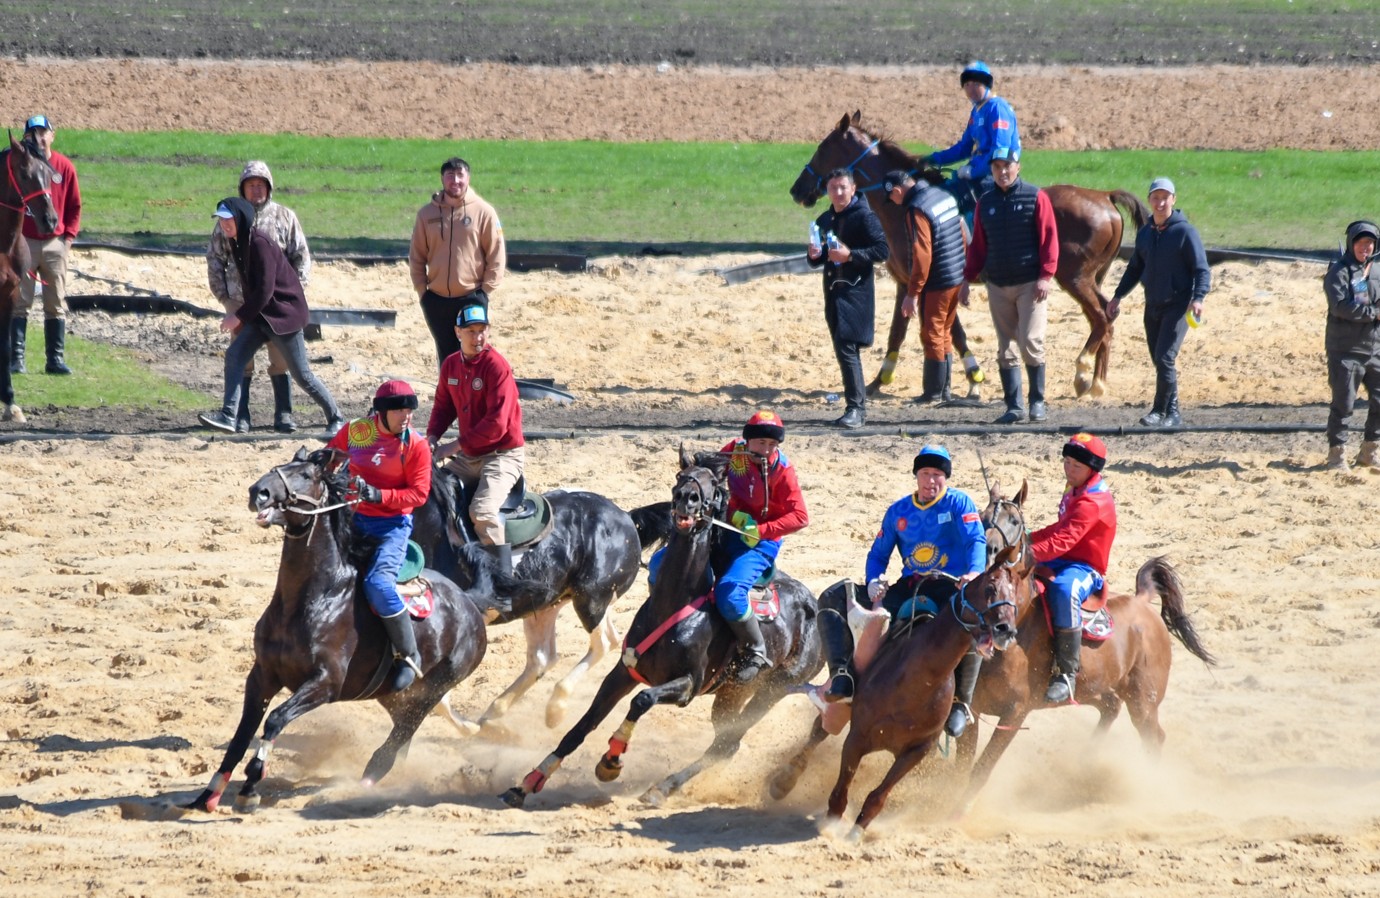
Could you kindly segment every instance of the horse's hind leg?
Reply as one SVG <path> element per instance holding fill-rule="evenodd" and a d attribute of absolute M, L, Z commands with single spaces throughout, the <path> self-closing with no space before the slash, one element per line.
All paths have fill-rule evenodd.
<path fill-rule="evenodd" d="M 1076 371 L 1074 383 L 1075 395 L 1080 398 L 1086 395 L 1102 396 L 1106 388 L 1106 345 L 1109 335 L 1109 327 L 1105 311 L 1106 302 L 1093 278 L 1085 273 L 1070 279 L 1059 279 L 1060 286 L 1077 301 L 1089 325 L 1090 334 L 1076 360 Z"/>
<path fill-rule="evenodd" d="M 468 735 L 506 715 L 514 703 L 519 699 L 551 668 L 556 656 L 556 619 L 562 604 L 555 604 L 539 610 L 522 620 L 527 647 L 526 665 L 516 680 L 488 706 L 475 725 L 451 712 L 448 697 L 445 702 L 445 706 L 456 726 L 464 733 Z"/>
<path fill-rule="evenodd" d="M 879 373 L 866 387 L 866 395 L 875 395 L 883 385 L 890 385 L 894 380 L 896 367 L 899 360 L 899 351 L 905 340 L 910 320 L 901 313 L 905 292 L 905 286 L 898 283 L 896 289 L 896 296 L 888 339 L 885 359 Z"/>
<path fill-rule="evenodd" d="M 246 680 L 241 719 L 225 753 L 222 763 L 206 789 L 195 799 L 184 807 L 191 810 L 215 811 L 230 781 L 234 768 L 243 757 L 266 712 L 271 695 L 277 692 L 277 685 L 266 684 L 267 675 L 256 662 Z"/>
<path fill-rule="evenodd" d="M 849 836 L 851 841 L 859 841 L 865 829 L 882 812 L 890 792 L 898 782 L 923 760 L 934 740 L 928 739 L 898 755 L 879 786 L 871 792 L 865 800 L 861 811 Z"/>
<path fill-rule="evenodd" d="M 804 745 L 784 764 L 776 772 L 769 781 L 770 794 L 774 800 L 782 800 L 794 789 L 807 766 L 810 757 L 815 749 L 829 735 L 824 727 L 822 717 L 816 716 L 813 722 L 811 731 Z"/>
<path fill-rule="evenodd" d="M 619 636 L 610 616 L 606 615 L 598 626 L 591 632 L 588 651 L 567 675 L 559 681 L 553 691 L 546 708 L 546 726 L 553 728 L 559 725 L 565 716 L 569 697 L 578 683 L 586 676 L 590 668 L 598 663 L 607 652 L 619 644 Z"/>
<path fill-rule="evenodd" d="M 667 777 L 647 790 L 640 798 L 645 803 L 658 806 L 668 797 L 678 791 L 690 780 L 705 770 L 726 762 L 739 750 L 744 733 L 757 723 L 779 700 L 783 693 L 767 683 L 747 698 L 736 690 L 722 690 L 716 696 L 710 713 L 715 735 L 711 744 L 702 756 L 685 768 Z"/>

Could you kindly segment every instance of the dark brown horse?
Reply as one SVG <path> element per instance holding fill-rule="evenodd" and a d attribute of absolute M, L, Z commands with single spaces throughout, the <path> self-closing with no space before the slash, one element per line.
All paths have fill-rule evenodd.
<path fill-rule="evenodd" d="M 941 734 L 952 705 L 955 667 L 972 646 L 987 658 L 1016 639 L 1014 599 L 1020 550 L 1011 547 L 996 555 L 983 573 L 957 590 L 948 605 L 933 620 L 913 628 L 908 634 L 892 638 L 858 677 L 849 730 L 843 746 L 838 779 L 829 797 L 827 827 L 840 823 L 847 808 L 849 787 L 863 757 L 877 751 L 889 751 L 895 760 L 881 782 L 865 800 L 849 836 L 856 841 L 884 807 L 891 790 L 911 770 L 922 761 Z"/>
<path fill-rule="evenodd" d="M 712 522 L 722 523 L 728 504 L 727 457 L 720 453 L 700 453 L 692 458 L 682 447 L 681 470 L 672 493 L 673 531 L 649 597 L 631 621 L 621 660 L 606 677 L 588 710 L 544 761 L 499 798 L 512 807 L 522 807 L 527 796 L 538 791 L 622 699 L 640 684 L 648 686 L 632 699 L 628 713 L 596 767 L 596 777 L 605 783 L 618 777 L 636 722 L 657 704 L 687 705 L 700 694 L 715 693 L 711 716 L 715 739 L 701 758 L 650 788 L 641 799 L 657 805 L 705 768 L 728 760 L 738 751 L 744 733 L 791 690 L 806 682 L 820 669 L 822 658 L 816 624 L 815 598 L 804 585 L 779 571 L 773 581 L 781 603 L 778 617 L 761 624 L 772 666 L 744 685 L 727 674 L 737 646 L 729 627 L 712 607 L 710 555 L 717 532 Z"/>
<path fill-rule="evenodd" d="M 1105 391 L 1113 329 L 1106 315 L 1107 299 L 1100 287 L 1121 245 L 1123 233 L 1122 207 L 1138 229 L 1149 220 L 1149 210 L 1139 199 L 1124 190 L 1100 191 L 1068 185 L 1044 187 L 1053 207 L 1059 239 L 1059 261 L 1055 280 L 1079 303 L 1091 332 L 1076 361 L 1075 394 L 1101 396 Z M 885 172 L 896 169 L 909 171 L 935 185 L 943 181 L 943 175 L 892 141 L 862 127 L 859 111 L 844 116 L 822 142 L 791 188 L 791 198 L 809 208 L 826 192 L 822 178 L 832 169 L 849 169 L 883 225 L 891 252 L 887 266 L 898 286 L 887 348 L 887 362 L 868 388 L 871 393 L 890 379 L 910 321 L 902 315 L 901 308 L 912 262 L 904 209 L 888 201 L 880 189 Z"/>
<path fill-rule="evenodd" d="M 249 507 L 262 527 L 283 526 L 284 540 L 274 596 L 255 626 L 255 660 L 245 683 L 242 716 L 219 769 L 206 789 L 186 808 L 205 811 L 215 810 L 273 697 L 285 687 L 292 695 L 268 715 L 256 753 L 247 766 L 245 783 L 235 799 L 236 807 L 250 811 L 260 803 L 255 788 L 262 779 L 274 741 L 290 722 L 323 704 L 374 698 L 389 712 L 394 728 L 368 762 L 362 781 L 369 786 L 388 773 L 400 753 L 404 756 L 416 729 L 449 690 L 475 670 L 486 652 L 487 634 L 478 600 L 485 604 L 494 584 L 480 557 L 474 559 L 482 578 L 473 591 L 465 592 L 434 570 L 423 572 L 432 587 L 434 611 L 414 627 L 424 675 L 403 692 L 390 692 L 387 674 L 393 665 L 393 650 L 381 624 L 359 589 L 359 563 L 354 554 L 350 504 L 346 499 L 348 455 L 329 448 L 308 454 L 301 449 L 291 462 L 273 468 L 249 488 Z M 496 575 L 500 587 L 541 589 Z"/>
<path fill-rule="evenodd" d="M 1104 734 L 1118 716 L 1124 703 L 1147 750 L 1157 755 L 1166 737 L 1158 719 L 1158 709 L 1166 693 L 1172 657 L 1171 634 L 1207 666 L 1216 662 L 1203 645 L 1187 613 L 1181 579 L 1163 555 L 1146 561 L 1137 572 L 1135 595 L 1109 595 L 1107 606 L 1115 623 L 1111 637 L 1101 642 L 1083 641 L 1074 702 L 1095 706 L 1101 714 L 1095 733 Z M 1034 599 L 1036 566 L 1029 549 L 1022 509 L 1027 493 L 1026 485 L 1012 498 L 1003 498 L 999 485 L 993 484 L 990 503 L 983 514 L 990 546 L 1011 546 L 1022 552 L 1016 600 L 1017 637 L 1014 643 L 982 667 L 972 706 L 975 715 L 999 718 L 992 736 L 974 765 L 960 807 L 963 812 L 969 808 L 1030 711 L 1054 707 L 1043 701 L 1053 665 L 1053 643 L 1042 602 Z M 980 728 L 975 719 L 958 741 L 958 759 L 962 767 L 973 762 Z M 1151 601 L 1157 597 L 1161 605 L 1157 612 Z"/>
<path fill-rule="evenodd" d="M 0 420 L 23 423 L 25 419 L 21 409 L 15 402 L 11 373 L 11 328 L 22 279 L 31 266 L 26 242 L 22 237 L 22 224 L 26 210 L 38 220 L 43 233 L 54 233 L 58 224 L 50 193 L 51 185 L 58 176 L 33 145 L 15 141 L 11 133 L 8 148 L 0 153 L 0 162 L 6 171 L 0 178 Z"/>

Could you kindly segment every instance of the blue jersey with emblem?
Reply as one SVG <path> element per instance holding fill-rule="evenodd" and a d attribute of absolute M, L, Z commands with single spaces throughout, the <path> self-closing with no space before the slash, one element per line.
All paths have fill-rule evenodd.
<path fill-rule="evenodd" d="M 866 581 L 870 582 L 885 573 L 893 550 L 898 550 L 903 560 L 903 576 L 939 571 L 955 576 L 982 572 L 986 563 L 986 537 L 976 505 L 965 492 L 945 488 L 934 501 L 922 507 L 914 494 L 900 499 L 888 508 L 879 531 L 868 554 L 866 566 Z"/>

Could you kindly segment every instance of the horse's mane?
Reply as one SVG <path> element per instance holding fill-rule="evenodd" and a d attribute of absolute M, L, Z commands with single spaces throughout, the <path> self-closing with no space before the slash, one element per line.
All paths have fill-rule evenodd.
<path fill-rule="evenodd" d="M 879 129 L 874 129 L 858 120 L 853 127 L 877 141 L 882 154 L 902 158 L 907 168 L 918 178 L 937 185 L 946 180 L 938 168 L 925 164 L 920 156 L 913 154 L 894 139 Z"/>

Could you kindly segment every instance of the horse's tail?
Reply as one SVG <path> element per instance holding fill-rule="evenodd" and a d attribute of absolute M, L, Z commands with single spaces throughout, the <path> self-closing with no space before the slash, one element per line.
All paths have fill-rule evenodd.
<path fill-rule="evenodd" d="M 1138 572 L 1136 579 L 1137 593 L 1143 595 L 1158 594 L 1161 601 L 1161 617 L 1170 633 L 1176 637 L 1193 655 L 1209 666 L 1216 666 L 1216 659 L 1204 647 L 1185 608 L 1185 599 L 1181 578 L 1166 556 L 1157 556 L 1144 563 Z"/>
<path fill-rule="evenodd" d="M 1131 217 L 1135 230 L 1140 230 L 1150 219 L 1150 210 L 1138 197 L 1125 190 L 1118 189 L 1109 192 L 1108 197 L 1111 202 L 1122 209 Z"/>
<path fill-rule="evenodd" d="M 545 581 L 525 579 L 500 571 L 494 558 L 478 543 L 467 543 L 460 548 L 460 554 L 473 573 L 474 583 L 468 593 L 481 612 L 496 611 L 503 622 L 519 619 L 550 605 L 556 598 L 553 586 Z"/>
<path fill-rule="evenodd" d="M 644 551 L 650 547 L 662 545 L 668 541 L 674 530 L 671 515 L 671 502 L 665 501 L 640 507 L 627 512 L 633 521 L 639 536 L 640 546 Z"/>

